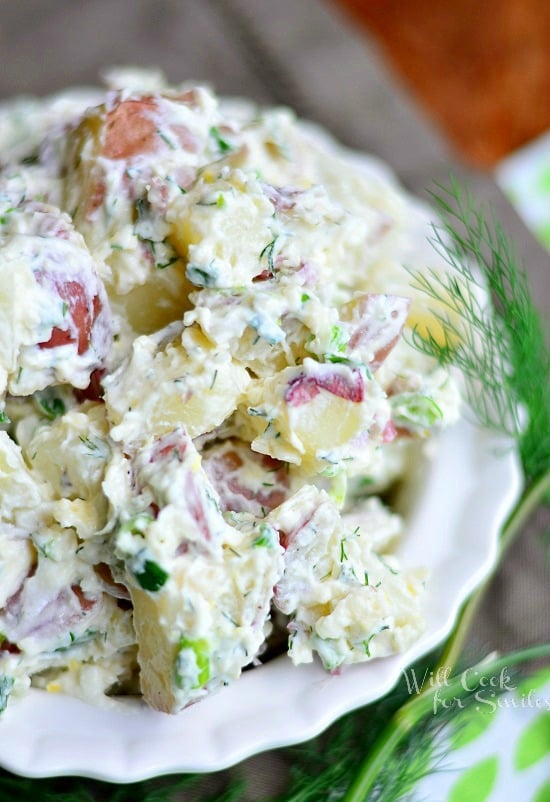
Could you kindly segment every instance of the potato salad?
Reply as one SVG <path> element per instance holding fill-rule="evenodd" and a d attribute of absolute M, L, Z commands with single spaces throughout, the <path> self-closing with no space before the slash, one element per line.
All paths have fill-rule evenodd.
<path fill-rule="evenodd" d="M 406 532 L 406 521 L 391 507 L 392 489 L 418 469 L 420 451 L 459 416 L 460 395 L 454 376 L 411 346 L 411 331 L 435 321 L 424 297 L 411 287 L 410 268 L 449 269 L 427 243 L 429 216 L 382 167 L 347 152 L 287 109 L 264 109 L 242 100 L 217 97 L 209 87 L 194 84 L 168 85 L 158 73 L 118 68 L 106 73 L 104 89 L 72 90 L 45 99 L 21 98 L 0 105 L 0 703 L 0 709 L 31 686 L 100 703 L 120 695 L 138 695 L 154 709 L 174 714 L 284 650 L 296 666 L 318 660 L 330 672 L 407 649 L 422 632 L 425 577 L 420 554 L 416 565 L 400 565 L 392 550 Z"/>

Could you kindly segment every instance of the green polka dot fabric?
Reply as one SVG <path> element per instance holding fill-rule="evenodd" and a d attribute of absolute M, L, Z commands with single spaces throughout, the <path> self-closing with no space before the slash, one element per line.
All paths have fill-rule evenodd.
<path fill-rule="evenodd" d="M 550 667 L 536 674 L 528 680 L 518 683 L 505 676 L 502 680 L 510 690 L 500 695 L 494 688 L 479 688 L 476 694 L 476 704 L 459 713 L 454 720 L 446 737 L 445 749 L 449 750 L 433 774 L 428 775 L 415 789 L 415 798 L 432 802 L 550 802 Z"/>
<path fill-rule="evenodd" d="M 497 182 L 513 204 L 519 214 L 541 243 L 550 250 L 550 132 L 503 161 L 496 171 Z"/>

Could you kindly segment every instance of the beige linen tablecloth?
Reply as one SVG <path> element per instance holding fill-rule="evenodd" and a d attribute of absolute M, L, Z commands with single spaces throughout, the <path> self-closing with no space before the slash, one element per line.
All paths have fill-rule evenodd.
<path fill-rule="evenodd" d="M 210 82 L 218 93 L 249 96 L 263 103 L 292 105 L 299 113 L 326 126 L 346 144 L 369 151 L 390 163 L 408 189 L 421 194 L 437 180 L 447 180 L 450 169 L 469 184 L 480 200 L 489 200 L 525 260 L 537 302 L 547 312 L 550 308 L 549 256 L 536 244 L 489 175 L 466 170 L 391 73 L 375 46 L 353 22 L 330 3 L 317 0 L 78 0 L 22 0 L 0 3 L 0 99 L 21 93 L 46 94 L 74 84 L 96 84 L 99 70 L 107 64 L 159 65 L 171 80 L 194 79 Z M 550 591 L 544 563 L 546 550 L 540 531 L 550 526 L 550 515 L 539 510 L 510 551 L 487 596 L 470 638 L 475 651 L 506 650 L 550 639 Z M 270 753 L 248 760 L 244 767 L 251 782 L 246 798 L 256 799 L 268 788 L 275 791 L 287 769 L 280 753 Z"/>

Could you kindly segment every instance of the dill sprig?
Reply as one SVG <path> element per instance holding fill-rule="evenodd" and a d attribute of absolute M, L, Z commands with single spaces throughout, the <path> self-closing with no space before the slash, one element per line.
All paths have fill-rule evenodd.
<path fill-rule="evenodd" d="M 368 760 L 357 774 L 345 795 L 339 798 L 346 802 L 397 802 L 407 794 L 410 802 L 414 799 L 411 792 L 419 780 L 443 767 L 446 753 L 445 742 L 441 737 L 457 719 L 457 714 L 479 703 L 478 690 L 489 685 L 495 694 L 507 690 L 497 682 L 502 671 L 531 660 L 546 659 L 550 656 L 550 644 L 543 644 L 513 652 L 489 661 L 484 661 L 471 668 L 479 683 L 471 689 L 464 681 L 462 670 L 449 677 L 445 671 L 441 674 L 442 680 L 435 682 L 410 699 L 398 709 L 378 740 Z M 428 750 L 429 757 L 423 765 L 419 760 L 423 748 Z M 433 676 L 438 677 L 440 671 L 435 671 Z M 439 706 L 433 714 L 437 701 Z"/>
<path fill-rule="evenodd" d="M 374 703 L 359 710 L 346 715 L 334 724 L 324 733 L 311 741 L 283 750 L 283 755 L 289 759 L 291 780 L 286 791 L 269 802 L 317 802 L 322 799 L 328 802 L 336 802 L 343 799 L 358 768 L 383 732 L 388 722 L 410 697 L 406 681 L 404 677 L 389 694 Z M 432 733 L 424 739 L 419 729 L 419 743 L 421 747 L 413 759 L 412 752 L 410 767 L 419 772 L 423 764 L 424 774 L 427 767 L 426 749 L 433 742 Z M 414 670 L 422 677 L 436 659 L 433 655 L 415 663 Z M 401 774 L 401 790 L 410 788 L 409 778 Z"/>
<path fill-rule="evenodd" d="M 526 273 L 509 239 L 492 213 L 487 215 L 453 179 L 449 188 L 437 184 L 438 190 L 430 193 L 440 222 L 433 224 L 432 245 L 452 269 L 447 272 L 412 272 L 414 288 L 424 293 L 434 304 L 431 311 L 437 323 L 433 330 L 421 331 L 418 326 L 412 332 L 412 343 L 417 349 L 435 358 L 441 365 L 456 365 L 464 376 L 467 401 L 482 426 L 505 433 L 517 442 L 527 483 L 533 481 L 550 468 L 550 354 L 541 318 L 532 298 Z"/>

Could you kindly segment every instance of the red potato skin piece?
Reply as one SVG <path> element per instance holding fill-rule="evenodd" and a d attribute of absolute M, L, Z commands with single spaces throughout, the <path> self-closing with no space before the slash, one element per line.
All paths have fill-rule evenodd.
<path fill-rule="evenodd" d="M 220 503 L 224 511 L 253 511 L 256 506 L 269 512 L 284 502 L 288 496 L 289 480 L 283 463 L 266 455 L 251 452 L 250 456 L 253 461 L 260 464 L 262 468 L 270 472 L 270 481 L 275 487 L 265 487 L 258 491 L 246 486 L 241 480 L 238 471 L 244 464 L 239 454 L 235 450 L 231 449 L 220 454 L 204 456 L 204 464 L 205 470 L 220 498 Z"/>
<path fill-rule="evenodd" d="M 105 370 L 101 369 L 96 369 L 91 373 L 89 385 L 83 389 L 74 388 L 73 391 L 74 396 L 79 403 L 82 403 L 86 401 L 103 402 L 104 390 L 101 383 Z"/>
<path fill-rule="evenodd" d="M 5 639 L 0 643 L 0 653 L 5 652 L 11 654 L 20 654 L 21 651 L 17 645 Z"/>
<path fill-rule="evenodd" d="M 150 458 L 150 463 L 154 463 L 165 460 L 174 454 L 180 462 L 182 461 L 187 450 L 189 439 L 187 434 L 183 430 L 179 429 L 165 435 L 158 439 L 154 445 Z"/>
<path fill-rule="evenodd" d="M 159 109 L 154 99 L 145 97 L 140 99 L 122 101 L 113 109 L 107 113 L 105 124 L 102 154 L 107 158 L 115 160 L 122 159 L 126 160 L 141 154 L 155 152 L 158 148 L 159 140 L 157 132 L 158 127 L 154 119 L 154 115 Z"/>
<path fill-rule="evenodd" d="M 77 598 L 80 604 L 81 609 L 83 612 L 87 612 L 91 610 L 95 605 L 98 601 L 95 599 L 91 599 L 87 598 L 81 588 L 78 584 L 71 585 L 71 590 Z"/>
<path fill-rule="evenodd" d="M 363 402 L 365 387 L 363 378 L 359 370 L 351 370 L 351 381 L 346 381 L 338 372 L 331 375 L 308 376 L 304 374 L 297 376 L 289 382 L 285 395 L 285 401 L 291 406 L 299 406 L 312 400 L 322 389 L 332 394 L 354 403 Z"/>
<path fill-rule="evenodd" d="M 153 154 L 168 147 L 159 132 L 165 117 L 169 116 L 166 99 L 145 96 L 140 98 L 122 100 L 106 114 L 101 152 L 107 159 L 128 161 L 142 155 Z M 195 153 L 200 147 L 200 140 L 184 125 L 177 124 L 171 125 L 166 118 L 166 128 L 185 151 Z M 106 189 L 98 185 L 98 198 Z M 103 201 L 102 196 L 94 207 L 95 209 Z M 186 102 L 175 97 L 172 102 Z"/>
<path fill-rule="evenodd" d="M 410 299 L 402 296 L 368 293 L 361 300 L 361 317 L 356 327 L 352 329 L 348 348 L 352 350 L 376 341 L 378 346 L 368 367 L 375 372 L 384 361 L 399 341 L 410 309 Z M 376 306 L 381 299 L 385 299 L 390 307 L 389 319 L 381 321 L 376 318 Z"/>
<path fill-rule="evenodd" d="M 182 463 L 187 451 L 190 440 L 185 430 L 180 428 L 168 433 L 157 440 L 152 450 L 149 460 L 151 464 L 161 463 L 173 457 Z M 181 490 L 186 502 L 191 516 L 194 520 L 198 530 L 206 542 L 211 541 L 212 536 L 203 504 L 203 499 L 197 485 L 196 477 L 191 471 L 187 471 L 184 476 L 184 485 Z M 161 510 L 155 501 L 152 506 L 156 518 Z"/>
<path fill-rule="evenodd" d="M 98 296 L 94 296 L 91 311 L 88 307 L 86 291 L 80 283 L 75 281 L 69 281 L 63 284 L 54 284 L 60 298 L 68 304 L 68 310 L 67 314 L 71 317 L 78 332 L 77 351 L 80 356 L 86 352 L 90 344 L 91 330 L 94 322 L 102 308 L 101 302 Z M 46 349 L 68 344 L 75 342 L 74 336 L 70 330 L 65 330 L 55 326 L 48 341 L 39 343 L 39 347 Z"/>

